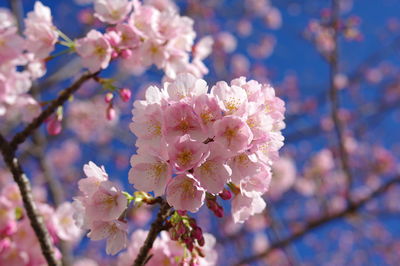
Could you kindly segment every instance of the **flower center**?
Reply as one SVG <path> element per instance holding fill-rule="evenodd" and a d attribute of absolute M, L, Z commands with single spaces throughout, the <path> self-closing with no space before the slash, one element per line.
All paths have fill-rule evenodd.
<path fill-rule="evenodd" d="M 192 158 L 192 152 L 189 150 L 185 150 L 183 151 L 178 155 L 177 160 L 178 161 L 180 165 L 185 166 L 191 162 Z"/>
<path fill-rule="evenodd" d="M 153 173 L 155 177 L 159 177 L 167 170 L 167 166 L 164 163 L 160 162 L 152 166 Z"/>

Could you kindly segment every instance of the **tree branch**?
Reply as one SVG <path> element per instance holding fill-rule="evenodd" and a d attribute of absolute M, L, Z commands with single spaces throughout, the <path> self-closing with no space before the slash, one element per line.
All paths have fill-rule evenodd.
<path fill-rule="evenodd" d="M 335 83 L 335 78 L 339 72 L 338 55 L 338 41 L 339 35 L 338 31 L 339 23 L 339 15 L 340 9 L 338 0 L 332 0 L 332 24 L 334 48 L 329 58 L 330 70 L 330 84 L 329 95 L 331 103 L 331 117 L 334 123 L 334 127 L 335 131 L 338 141 L 340 162 L 341 162 L 341 167 L 346 177 L 347 181 L 347 186 L 346 197 L 349 202 L 350 198 L 350 194 L 349 192 L 351 189 L 353 179 L 349 163 L 349 157 L 345 146 L 344 133 L 345 129 L 344 125 L 340 119 L 339 114 L 340 100 L 338 96 L 338 89 Z"/>
<path fill-rule="evenodd" d="M 55 207 L 57 207 L 63 203 L 65 199 L 63 190 L 60 182 L 52 173 L 51 169 L 50 169 L 45 156 L 44 149 L 47 143 L 41 131 L 35 131 L 32 135 L 33 141 L 37 150 L 34 154 L 38 162 L 41 171 L 46 182 L 48 186 L 50 195 L 54 203 Z M 58 245 L 62 254 L 62 265 L 67 266 L 72 265 L 71 247 L 70 247 L 69 243 L 61 239 Z"/>
<path fill-rule="evenodd" d="M 18 31 L 21 36 L 23 31 L 24 26 L 23 23 L 23 8 L 22 1 L 20 0 L 9 0 L 10 7 L 16 19 Z"/>
<path fill-rule="evenodd" d="M 99 72 L 94 73 L 87 73 L 83 75 L 69 87 L 63 91 L 61 93 L 57 98 L 50 102 L 46 109 L 20 132 L 15 135 L 13 139 L 9 142 L 0 134 L 0 149 L 5 162 L 12 174 L 14 179 L 18 186 L 23 200 L 24 207 L 33 229 L 37 237 L 41 247 L 42 252 L 49 266 L 60 265 L 54 255 L 54 249 L 47 229 L 40 214 L 38 213 L 37 208 L 32 196 L 31 187 L 29 180 L 23 171 L 15 155 L 18 145 L 24 142 L 51 114 L 55 112 L 57 108 L 67 101 L 71 95 L 79 89 L 83 83 L 97 75 Z"/>
<path fill-rule="evenodd" d="M 170 215 L 169 211 L 171 208 L 165 200 L 161 204 L 159 212 L 156 219 L 152 224 L 150 230 L 144 243 L 139 252 L 139 253 L 134 262 L 134 266 L 140 266 L 145 265 L 146 262 L 148 258 L 148 254 L 153 245 L 154 242 L 158 234 L 163 230 L 164 226 L 163 224 L 166 218 Z"/>
<path fill-rule="evenodd" d="M 26 140 L 32 133 L 35 130 L 53 113 L 55 112 L 57 108 L 67 101 L 73 93 L 77 91 L 86 81 L 96 76 L 99 72 L 94 73 L 87 73 L 83 75 L 69 87 L 63 91 L 61 93 L 57 98 L 50 102 L 46 109 L 43 110 L 40 115 L 24 128 L 21 132 L 17 133 L 11 141 L 10 146 L 12 150 L 16 150 L 18 146 Z"/>
<path fill-rule="evenodd" d="M 307 223 L 300 229 L 295 232 L 291 235 L 283 239 L 272 244 L 269 248 L 262 252 L 248 257 L 241 260 L 237 265 L 241 265 L 253 262 L 266 256 L 272 251 L 278 248 L 284 247 L 290 243 L 317 228 L 328 223 L 351 214 L 355 212 L 362 207 L 367 203 L 380 195 L 385 192 L 393 185 L 400 182 L 400 177 L 396 177 L 378 188 L 372 192 L 367 196 L 355 203 L 350 203 L 347 208 L 341 211 L 314 220 Z"/>
<path fill-rule="evenodd" d="M 5 139 L 1 134 L 0 137 L 0 148 L 5 162 L 7 166 L 11 172 L 14 180 L 17 184 L 19 188 L 27 215 L 28 216 L 32 227 L 37 237 L 41 247 L 42 253 L 45 258 L 49 266 L 55 266 L 60 265 L 55 257 L 53 245 L 50 238 L 48 231 L 45 225 L 42 217 L 38 211 L 32 195 L 31 186 L 29 180 L 23 171 L 15 155 L 15 151 Z"/>

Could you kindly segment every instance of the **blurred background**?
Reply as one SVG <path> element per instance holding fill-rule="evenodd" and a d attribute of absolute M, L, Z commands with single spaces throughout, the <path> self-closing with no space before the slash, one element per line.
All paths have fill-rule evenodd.
<path fill-rule="evenodd" d="M 204 62 L 210 71 L 204 78 L 210 86 L 221 79 L 227 81 L 241 76 L 271 84 L 286 104 L 285 146 L 280 150 L 281 157 L 274 167 L 270 191 L 264 195 L 267 205 L 266 211 L 252 217 L 244 224 L 233 224 L 227 203 L 224 218 L 216 218 L 204 207 L 196 216 L 202 229 L 215 235 L 220 265 L 233 265 L 241 261 L 254 265 L 398 265 L 400 260 L 400 186 L 386 184 L 399 176 L 400 130 L 400 0 L 341 0 L 335 10 L 328 0 L 224 0 L 178 0 L 177 4 L 181 14 L 193 19 L 198 39 L 210 35 L 214 38 L 213 52 Z M 89 83 L 64 107 L 63 134 L 51 137 L 42 128 L 31 143 L 25 143 L 19 154 L 35 187 L 35 193 L 56 203 L 65 200 L 71 201 L 77 190 L 77 180 L 83 177 L 82 166 L 89 161 L 104 165 L 112 180 L 120 182 L 126 191 L 134 192 L 127 180 L 130 156 L 135 153 L 135 136 L 128 130 L 133 100 L 142 98 L 144 90 L 151 84 L 161 85 L 163 73 L 154 67 L 144 73 L 136 70 L 126 69 L 114 62 L 102 76 L 116 79 L 119 86 L 130 88 L 135 96 L 128 104 L 116 99 L 118 119 L 110 122 L 105 119 L 106 107 L 103 100 L 105 93 L 96 82 Z M 102 24 L 94 18 L 90 0 L 70 0 L 60 1 L 42 0 L 43 4 L 52 7 L 54 24 L 72 39 L 82 37 L 92 27 L 102 28 Z M 81 70 L 79 59 L 72 55 L 65 55 L 49 62 L 47 75 L 38 81 L 42 101 L 53 99 Z M 85 237 L 75 246 L 73 257 L 84 257 L 112 265 L 116 259 L 99 253 L 99 245 L 104 251 L 104 241 L 91 242 Z M 130 212 L 135 228 L 147 228 L 154 217 L 152 208 L 143 207 Z M 33 10 L 34 0 L 22 0 L 24 13 Z M 1 125 L 3 131 L 12 134 L 13 121 Z M 9 174 L 4 168 L 0 174 L 4 183 Z M 0 7 L 9 8 L 8 0 L 0 0 Z M 40 147 L 41 152 L 33 152 L 32 146 Z"/>

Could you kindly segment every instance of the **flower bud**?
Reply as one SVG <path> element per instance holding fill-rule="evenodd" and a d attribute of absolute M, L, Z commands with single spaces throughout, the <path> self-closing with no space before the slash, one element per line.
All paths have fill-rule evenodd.
<path fill-rule="evenodd" d="M 223 200 L 230 200 L 232 196 L 230 191 L 225 188 L 223 190 L 219 195 Z"/>
<path fill-rule="evenodd" d="M 186 246 L 191 253 L 194 247 L 192 240 L 193 239 L 188 238 L 184 240 Z"/>
<path fill-rule="evenodd" d="M 49 118 L 49 119 L 46 126 L 47 132 L 51 135 L 57 135 L 61 132 L 62 128 L 61 119 L 57 119 L 59 118 L 55 115 L 54 115 Z"/>
<path fill-rule="evenodd" d="M 215 199 L 213 199 L 209 198 L 208 200 L 207 198 L 207 206 L 216 216 L 220 218 L 223 217 L 223 208 L 217 203 Z"/>
<path fill-rule="evenodd" d="M 192 237 L 199 241 L 202 237 L 203 239 L 203 233 L 201 228 L 200 227 L 196 227 L 192 230 L 191 235 Z"/>
<path fill-rule="evenodd" d="M 111 121 L 115 119 L 116 115 L 116 112 L 112 105 L 109 105 L 106 111 L 106 116 L 107 120 Z"/>
<path fill-rule="evenodd" d="M 197 224 L 195 219 L 194 218 L 190 218 L 189 221 L 189 225 L 193 228 L 197 227 Z"/>
<path fill-rule="evenodd" d="M 204 237 L 199 238 L 201 239 L 197 239 L 199 246 L 204 246 L 205 242 L 205 241 Z M 204 258 L 204 255 L 203 256 Z"/>
<path fill-rule="evenodd" d="M 106 103 L 111 103 L 112 100 L 114 96 L 111 92 L 107 92 L 109 93 L 106 93 L 104 100 Z"/>
<path fill-rule="evenodd" d="M 222 206 L 221 206 L 217 204 L 216 205 L 217 207 L 213 210 L 214 214 L 218 217 L 221 218 L 225 215 L 224 214 Z"/>
<path fill-rule="evenodd" d="M 114 49 L 114 51 L 112 51 L 111 56 L 112 59 L 116 59 L 118 56 L 118 51 L 117 53 Z"/>
<path fill-rule="evenodd" d="M 127 88 L 122 88 L 119 92 L 120 96 L 122 100 L 122 101 L 127 102 L 130 100 L 131 96 L 131 91 Z"/>
<path fill-rule="evenodd" d="M 128 49 L 125 49 L 120 52 L 120 56 L 124 59 L 128 59 L 132 54 L 132 51 Z"/>

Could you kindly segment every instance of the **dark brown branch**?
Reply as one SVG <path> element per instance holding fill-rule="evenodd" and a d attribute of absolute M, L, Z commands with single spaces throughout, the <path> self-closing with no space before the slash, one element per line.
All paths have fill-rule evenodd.
<path fill-rule="evenodd" d="M 24 28 L 23 21 L 23 8 L 22 1 L 20 0 L 9 0 L 10 7 L 15 17 L 17 22 L 17 26 L 19 34 L 22 35 L 23 29 Z"/>
<path fill-rule="evenodd" d="M 55 112 L 57 108 L 67 101 L 73 93 L 77 91 L 85 82 L 92 78 L 96 76 L 99 72 L 94 73 L 87 73 L 83 75 L 69 87 L 63 91 L 61 93 L 57 98 L 50 102 L 46 109 L 43 110 L 40 115 L 36 118 L 29 124 L 20 132 L 16 134 L 10 143 L 11 149 L 14 150 L 30 136 L 34 130 L 36 130 L 49 116 Z"/>
<path fill-rule="evenodd" d="M 148 256 L 149 252 L 152 247 L 155 240 L 158 234 L 163 230 L 164 226 L 164 222 L 169 215 L 169 211 L 171 208 L 168 204 L 167 202 L 163 201 L 161 204 L 159 212 L 156 219 L 152 224 L 150 230 L 144 243 L 140 250 L 138 255 L 135 260 L 133 265 L 136 266 L 140 266 L 145 265 L 146 261 L 148 260 Z"/>
<path fill-rule="evenodd" d="M 334 47 L 332 52 L 329 57 L 330 69 L 330 85 L 329 94 L 331 105 L 331 117 L 334 123 L 334 127 L 338 142 L 339 154 L 342 169 L 346 177 L 347 181 L 347 185 L 346 198 L 350 201 L 350 195 L 349 191 L 351 190 L 352 182 L 353 179 L 349 163 L 349 158 L 347 150 L 346 150 L 344 137 L 345 127 L 340 119 L 339 115 L 340 99 L 338 95 L 338 89 L 335 83 L 335 78 L 339 72 L 338 53 L 338 42 L 339 34 L 338 30 L 339 24 L 339 15 L 340 9 L 338 0 L 332 0 L 332 16 L 331 27 L 333 31 L 333 35 Z"/>
<path fill-rule="evenodd" d="M 28 216 L 32 227 L 37 237 L 41 247 L 42 253 L 46 260 L 49 266 L 53 266 L 60 265 L 55 257 L 54 250 L 48 231 L 45 225 L 42 217 L 39 213 L 36 205 L 32 196 L 31 186 L 29 180 L 23 171 L 15 155 L 15 151 L 9 144 L 1 134 L 0 136 L 0 148 L 3 155 L 4 160 L 7 166 L 11 172 L 14 180 L 17 184 L 19 188 L 27 215 Z"/>
<path fill-rule="evenodd" d="M 99 72 L 94 73 L 87 73 L 82 76 L 68 88 L 66 89 L 42 111 L 40 115 L 29 124 L 20 132 L 16 134 L 10 143 L 0 134 L 0 149 L 6 164 L 12 173 L 13 177 L 19 188 L 27 215 L 30 220 L 31 225 L 37 237 L 41 247 L 42 253 L 47 261 L 48 265 L 59 265 L 59 263 L 55 257 L 52 243 L 48 231 L 44 224 L 43 219 L 38 212 L 37 208 L 32 196 L 31 187 L 29 180 L 23 171 L 15 155 L 18 145 L 24 142 L 51 114 L 55 112 L 57 108 L 67 101 L 73 93 L 79 89 L 83 83 L 97 75 Z"/>
<path fill-rule="evenodd" d="M 49 189 L 50 195 L 53 200 L 55 206 L 57 207 L 63 203 L 65 199 L 63 190 L 59 180 L 53 175 L 51 170 L 47 162 L 44 152 L 44 148 L 47 143 L 41 131 L 35 131 L 32 136 L 35 147 L 37 151 L 34 155 L 38 161 L 40 169 L 47 184 Z M 59 246 L 60 250 L 62 254 L 62 265 L 67 266 L 72 265 L 71 248 L 69 243 L 60 239 Z"/>
<path fill-rule="evenodd" d="M 321 226 L 340 218 L 353 214 L 367 203 L 385 192 L 393 185 L 400 182 L 400 177 L 396 177 L 396 178 L 389 181 L 372 192 L 367 196 L 360 200 L 359 201 L 350 203 L 347 208 L 343 210 L 314 220 L 307 223 L 300 229 L 295 232 L 291 235 L 285 238 L 270 245 L 268 249 L 262 252 L 248 257 L 241 260 L 237 265 L 241 265 L 253 262 L 266 256 L 272 251 L 278 248 L 284 247 L 301 237 L 315 229 Z"/>

